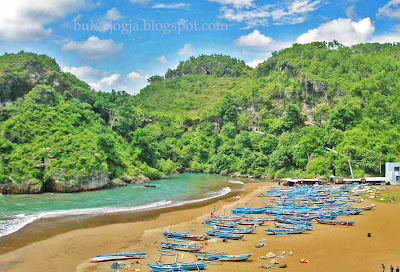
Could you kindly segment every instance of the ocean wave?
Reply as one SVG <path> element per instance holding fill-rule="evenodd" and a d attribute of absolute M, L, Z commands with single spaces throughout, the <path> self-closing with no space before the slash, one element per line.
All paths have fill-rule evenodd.
<path fill-rule="evenodd" d="M 216 192 L 213 192 L 209 193 L 209 196 L 204 198 L 191 200 L 181 201 L 179 201 L 173 204 L 172 206 L 180 206 L 182 205 L 194 203 L 201 202 L 224 196 L 225 195 L 230 193 L 231 192 L 231 188 L 227 187 L 224 188 Z"/>
<path fill-rule="evenodd" d="M 96 215 L 114 213 L 122 212 L 139 211 L 150 210 L 156 208 L 164 207 L 168 207 L 172 202 L 171 200 L 165 200 L 136 206 L 110 207 L 93 208 L 83 209 L 79 209 L 63 210 L 43 212 L 32 214 L 18 214 L 7 218 L 3 218 L 0 221 L 0 237 L 6 236 L 13 233 L 18 231 L 27 225 L 39 219 L 50 218 L 74 215 L 72 216 L 81 215 Z"/>
<path fill-rule="evenodd" d="M 227 182 L 234 184 L 244 184 L 244 182 L 234 180 L 230 180 Z"/>
<path fill-rule="evenodd" d="M 226 187 L 218 191 L 209 193 L 203 198 L 191 200 L 174 201 L 170 200 L 166 200 L 135 206 L 109 207 L 64 210 L 50 211 L 31 214 L 25 214 L 21 213 L 5 218 L 1 218 L 0 223 L 0 237 L 6 236 L 18 231 L 27 225 L 39 219 L 52 218 L 64 216 L 89 215 L 92 216 L 104 214 L 126 212 L 130 212 L 150 210 L 163 208 L 174 207 L 205 201 L 221 197 L 231 192 L 231 188 Z"/>

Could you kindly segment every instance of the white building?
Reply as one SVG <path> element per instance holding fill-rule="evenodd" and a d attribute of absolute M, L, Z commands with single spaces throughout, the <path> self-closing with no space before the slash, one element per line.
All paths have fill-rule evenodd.
<path fill-rule="evenodd" d="M 387 162 L 385 168 L 385 177 L 388 178 L 390 183 L 400 185 L 400 162 L 395 163 L 391 163 Z"/>

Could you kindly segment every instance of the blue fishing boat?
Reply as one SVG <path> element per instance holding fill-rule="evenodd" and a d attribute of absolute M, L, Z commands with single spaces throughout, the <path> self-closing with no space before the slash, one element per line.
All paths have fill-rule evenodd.
<path fill-rule="evenodd" d="M 201 249 L 205 246 L 201 245 L 189 245 L 176 243 L 162 242 L 161 241 L 161 246 L 162 248 L 173 249 L 183 251 L 190 251 L 190 252 L 202 250 Z"/>
<path fill-rule="evenodd" d="M 232 213 L 239 214 L 260 214 L 262 213 L 267 209 L 263 208 L 259 208 L 241 207 L 233 207 L 235 208 L 231 209 Z"/>
<path fill-rule="evenodd" d="M 203 236 L 205 235 L 189 235 L 188 232 L 168 232 L 166 229 L 163 235 L 169 238 L 187 239 L 190 240 L 199 240 L 205 237 Z"/>
<path fill-rule="evenodd" d="M 296 234 L 300 234 L 306 232 L 307 229 L 305 228 L 297 228 L 293 229 L 270 229 L 264 230 L 270 235 L 281 235 Z"/>
<path fill-rule="evenodd" d="M 149 267 L 160 271 L 164 271 L 170 269 L 172 269 L 172 271 L 183 271 L 180 269 L 189 270 L 204 270 L 207 264 L 205 263 L 199 263 L 189 262 L 191 263 L 187 263 L 167 264 L 148 264 Z"/>
<path fill-rule="evenodd" d="M 355 222 L 353 221 L 342 221 L 336 220 L 320 219 L 314 219 L 319 223 L 323 224 L 338 225 L 342 225 L 353 226 Z"/>
<path fill-rule="evenodd" d="M 293 229 L 306 228 L 308 230 L 312 230 L 313 226 L 297 224 L 288 224 L 276 222 L 274 222 L 275 226 L 279 227 L 277 228 L 289 229 Z"/>
<path fill-rule="evenodd" d="M 234 240 L 239 240 L 243 238 L 245 236 L 240 234 L 234 234 L 225 232 L 209 231 L 208 231 L 206 232 L 208 236 L 214 236 L 220 238 L 224 238 Z"/>
<path fill-rule="evenodd" d="M 204 261 L 217 261 L 215 260 L 224 261 L 245 261 L 249 259 L 253 254 L 249 254 L 231 255 L 223 254 L 223 252 L 221 253 L 204 253 L 206 254 L 196 253 L 195 255 L 197 259 Z"/>
<path fill-rule="evenodd" d="M 217 227 L 216 226 L 212 229 L 221 232 L 228 232 L 234 234 L 248 234 L 252 233 L 257 229 L 255 228 L 235 228 Z"/>

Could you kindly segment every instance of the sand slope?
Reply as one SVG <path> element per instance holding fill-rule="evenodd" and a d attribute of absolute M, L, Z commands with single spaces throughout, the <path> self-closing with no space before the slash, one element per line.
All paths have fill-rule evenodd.
<path fill-rule="evenodd" d="M 219 239 L 212 239 L 206 251 L 224 251 L 229 254 L 254 253 L 250 261 L 238 263 L 232 262 L 219 263 L 208 266 L 206 271 L 264 271 L 258 267 L 271 262 L 257 258 L 269 252 L 288 251 L 293 251 L 295 256 L 287 256 L 283 259 L 275 259 L 288 264 L 287 271 L 380 271 L 380 263 L 385 263 L 387 270 L 391 265 L 395 266 L 400 265 L 400 236 L 398 232 L 400 224 L 400 204 L 379 204 L 371 211 L 365 211 L 360 215 L 348 217 L 348 219 L 356 222 L 354 227 L 338 226 L 332 226 L 316 224 L 314 230 L 306 234 L 286 236 L 268 236 L 263 229 L 274 226 L 269 221 L 265 226 L 259 227 L 254 234 L 246 235 L 244 241 L 231 241 L 224 243 Z M 150 271 L 146 263 L 154 263 L 159 256 L 157 249 L 159 241 L 163 241 L 162 231 L 166 228 L 173 231 L 189 231 L 194 234 L 203 233 L 210 228 L 200 224 L 214 208 L 213 204 L 198 208 L 166 213 L 153 220 L 140 222 L 117 224 L 88 229 L 77 230 L 59 235 L 43 241 L 37 242 L 12 252 L 0 256 L 0 271 L 77 271 L 81 272 L 98 271 L 110 271 L 111 262 L 93 264 L 89 263 L 91 257 L 100 254 L 119 252 L 147 252 L 150 258 L 146 260 L 141 260 L 132 267 L 146 271 Z M 247 191 L 243 193 L 240 203 L 248 203 L 259 207 L 265 199 L 255 197 L 258 192 L 260 183 L 250 183 L 245 185 Z M 223 210 L 230 215 L 229 208 L 236 205 L 236 199 L 232 198 L 216 202 L 217 213 L 222 214 Z M 186 261 L 193 260 L 191 253 L 179 253 L 179 258 Z M 267 239 L 266 246 L 258 249 L 254 246 L 262 237 Z M 302 264 L 298 261 L 302 258 L 309 258 L 310 264 Z M 372 237 L 368 238 L 366 233 L 371 233 Z M 360 205 L 368 205 L 368 202 Z"/>

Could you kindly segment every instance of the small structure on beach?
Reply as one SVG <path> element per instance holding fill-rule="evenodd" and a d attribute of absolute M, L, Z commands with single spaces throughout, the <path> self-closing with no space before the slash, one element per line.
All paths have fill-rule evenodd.
<path fill-rule="evenodd" d="M 387 162 L 385 165 L 385 177 L 389 180 L 387 181 L 391 183 L 389 184 L 395 184 L 400 185 L 400 162 L 393 163 L 391 162 Z"/>
<path fill-rule="evenodd" d="M 385 184 L 389 182 L 389 179 L 386 177 L 365 177 L 365 182 L 371 185 L 378 185 Z"/>
<path fill-rule="evenodd" d="M 356 179 L 352 178 L 344 178 L 340 180 L 339 179 L 337 183 L 342 184 L 352 184 L 356 183 L 357 184 L 361 184 L 364 180 L 361 178 Z"/>
<path fill-rule="evenodd" d="M 285 178 L 281 180 L 284 181 L 284 184 L 289 186 L 304 185 L 313 185 L 322 183 L 322 182 L 319 178 L 309 179 L 304 179 L 298 178 L 300 179 L 294 178 Z"/>

